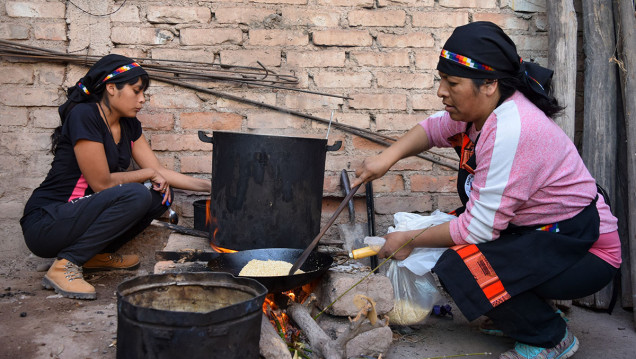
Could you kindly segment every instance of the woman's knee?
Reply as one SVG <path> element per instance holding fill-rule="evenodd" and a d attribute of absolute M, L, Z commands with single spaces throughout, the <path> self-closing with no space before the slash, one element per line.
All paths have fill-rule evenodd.
<path fill-rule="evenodd" d="M 120 195 L 125 198 L 130 211 L 134 212 L 138 212 L 142 214 L 148 211 L 152 204 L 152 196 L 149 189 L 142 184 L 138 183 L 126 183 L 118 186 L 121 192 Z"/>

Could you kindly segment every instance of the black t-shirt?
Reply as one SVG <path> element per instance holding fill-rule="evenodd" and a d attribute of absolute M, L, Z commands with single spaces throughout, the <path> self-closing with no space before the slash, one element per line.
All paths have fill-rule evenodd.
<path fill-rule="evenodd" d="M 141 124 L 137 118 L 120 118 L 121 136 L 119 144 L 115 143 L 108 127 L 100 115 L 97 103 L 79 103 L 72 109 L 62 128 L 61 137 L 48 175 L 38 188 L 34 190 L 25 207 L 24 213 L 25 215 L 34 210 L 55 202 L 67 202 L 94 193 L 82 175 L 74 151 L 74 145 L 81 139 L 103 143 L 110 172 L 124 172 L 131 164 L 133 142 L 142 136 Z"/>

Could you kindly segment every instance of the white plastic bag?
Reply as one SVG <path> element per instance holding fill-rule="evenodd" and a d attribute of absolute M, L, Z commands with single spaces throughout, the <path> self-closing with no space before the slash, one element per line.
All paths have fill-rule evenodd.
<path fill-rule="evenodd" d="M 442 223 L 447 222 L 456 217 L 437 210 L 436 210 L 428 216 L 423 216 L 413 213 L 399 212 L 394 215 L 394 219 L 395 227 L 388 227 L 388 234 L 397 231 L 404 231 L 428 228 Z M 439 258 L 446 248 L 415 248 L 409 256 L 404 260 L 399 262 L 399 266 L 407 268 L 417 275 L 423 275 L 429 272 L 434 266 Z"/>
<path fill-rule="evenodd" d="M 403 261 L 394 260 L 390 261 L 386 274 L 393 284 L 395 301 L 393 309 L 388 313 L 391 325 L 411 325 L 422 324 L 430 314 L 434 306 L 441 303 L 443 298 L 436 287 L 435 281 L 430 271 L 446 248 L 417 248 Z M 388 232 L 413 230 L 426 228 L 446 222 L 456 217 L 436 210 L 429 216 L 423 216 L 411 213 L 399 212 L 394 215 L 395 227 L 389 227 Z"/>

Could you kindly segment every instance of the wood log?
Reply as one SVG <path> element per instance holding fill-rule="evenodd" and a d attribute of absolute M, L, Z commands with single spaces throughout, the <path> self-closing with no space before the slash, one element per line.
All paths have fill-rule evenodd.
<path fill-rule="evenodd" d="M 293 303 L 287 308 L 287 312 L 307 337 L 313 350 L 317 352 L 318 355 L 322 355 L 326 359 L 340 359 L 344 358 L 344 348 L 338 348 L 336 343 L 324 332 L 311 316 L 309 310 L 303 304 Z"/>
<path fill-rule="evenodd" d="M 618 48 L 620 61 L 619 72 L 621 82 L 623 109 L 626 133 L 626 164 L 627 180 L 626 193 L 628 211 L 627 246 L 630 250 L 627 257 L 628 261 L 622 266 L 630 271 L 623 271 L 624 277 L 631 277 L 631 307 L 636 301 L 636 181 L 636 102 L 633 97 L 636 92 L 636 23 L 634 1 L 620 0 L 615 3 L 616 9 L 617 30 L 619 42 Z M 636 310 L 633 317 L 636 323 Z"/>
<path fill-rule="evenodd" d="M 588 169 L 597 182 L 601 186 L 608 192 L 611 202 L 615 202 L 616 190 L 615 190 L 617 146 L 616 91 L 617 81 L 616 64 L 610 61 L 614 58 L 615 44 L 613 12 L 611 2 L 603 0 L 583 0 L 584 50 L 586 56 L 585 63 L 584 96 L 584 120 L 582 157 Z M 613 283 L 595 294 L 575 301 L 580 304 L 601 309 L 608 309 L 611 298 Z"/>
<path fill-rule="evenodd" d="M 259 344 L 259 349 L 260 355 L 266 359 L 284 359 L 288 358 L 291 359 L 292 357 L 287 345 L 276 331 L 265 314 L 263 314 L 261 325 L 261 334 Z"/>
<path fill-rule="evenodd" d="M 568 136 L 572 140 L 574 140 L 575 126 L 576 71 L 577 55 L 577 19 L 572 0 L 555 0 L 546 2 L 549 31 L 548 36 L 549 43 L 548 62 L 548 67 L 554 70 L 551 88 L 553 94 L 561 106 L 566 107 L 561 114 L 554 116 L 554 120 Z"/>

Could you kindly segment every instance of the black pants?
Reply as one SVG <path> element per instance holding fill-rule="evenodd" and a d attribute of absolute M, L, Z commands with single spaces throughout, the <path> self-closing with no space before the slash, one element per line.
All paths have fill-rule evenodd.
<path fill-rule="evenodd" d="M 550 348 L 555 346 L 565 337 L 566 323 L 562 318 L 545 299 L 566 300 L 581 298 L 597 292 L 609 283 L 617 272 L 617 268 L 613 267 L 593 254 L 587 253 L 579 262 L 549 280 L 530 290 L 515 296 L 485 314 L 492 319 L 495 325 L 507 335 L 520 342 L 536 346 Z"/>
<path fill-rule="evenodd" d="M 110 188 L 100 192 L 67 203 L 53 204 L 32 212 L 25 219 L 22 226 L 26 245 L 35 255 L 46 258 L 63 258 L 81 266 L 96 254 L 114 252 L 141 232 L 156 218 L 162 215 L 169 208 L 161 204 L 163 198 L 160 193 L 147 189 L 143 184 L 129 183 Z"/>

